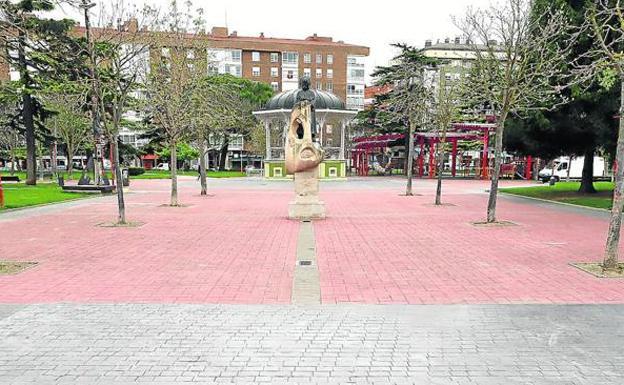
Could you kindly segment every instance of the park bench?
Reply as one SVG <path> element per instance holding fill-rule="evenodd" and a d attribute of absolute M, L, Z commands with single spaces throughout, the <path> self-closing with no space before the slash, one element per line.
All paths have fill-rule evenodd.
<path fill-rule="evenodd" d="M 2 182 L 20 182 L 20 178 L 17 176 L 2 176 L 1 178 Z"/>
<path fill-rule="evenodd" d="M 109 185 L 98 186 L 94 185 L 63 185 L 62 187 L 63 191 L 67 192 L 76 193 L 91 193 L 112 194 L 115 190 L 115 186 Z"/>

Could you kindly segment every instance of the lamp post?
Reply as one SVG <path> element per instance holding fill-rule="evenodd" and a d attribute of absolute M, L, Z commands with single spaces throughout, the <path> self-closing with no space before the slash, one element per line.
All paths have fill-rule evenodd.
<path fill-rule="evenodd" d="M 91 98 L 92 108 L 92 123 L 95 147 L 94 162 L 94 184 L 99 186 L 103 184 L 103 165 L 102 161 L 103 151 L 103 138 L 99 123 L 99 115 L 100 111 L 99 104 L 100 102 L 99 97 L 100 93 L 99 86 L 99 81 L 96 69 L 97 65 L 96 60 L 94 45 L 91 35 L 90 26 L 89 10 L 95 6 L 95 3 L 89 3 L 88 0 L 82 0 L 80 6 L 84 11 L 85 30 L 90 62 L 90 74 L 92 85 L 92 94 Z"/>

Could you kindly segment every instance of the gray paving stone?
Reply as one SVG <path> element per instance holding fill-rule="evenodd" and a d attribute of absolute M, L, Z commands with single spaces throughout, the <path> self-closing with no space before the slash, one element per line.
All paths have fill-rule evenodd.
<path fill-rule="evenodd" d="M 332 384 L 537 384 L 624 384 L 624 305 L 564 306 L 492 305 L 484 306 L 274 306 L 178 305 L 141 305 L 137 304 L 93 305 L 55 304 L 0 308 L 0 354 L 0 384 L 42 384 L 211 383 Z"/>

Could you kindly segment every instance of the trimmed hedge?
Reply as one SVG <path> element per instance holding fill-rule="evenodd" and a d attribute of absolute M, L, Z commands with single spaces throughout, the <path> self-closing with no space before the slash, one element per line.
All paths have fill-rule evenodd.
<path fill-rule="evenodd" d="M 137 176 L 141 175 L 145 173 L 145 169 L 140 167 L 129 167 L 128 170 L 129 176 Z"/>

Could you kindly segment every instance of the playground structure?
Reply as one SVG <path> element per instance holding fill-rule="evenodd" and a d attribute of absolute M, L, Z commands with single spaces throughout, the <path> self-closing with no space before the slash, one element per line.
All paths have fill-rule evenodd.
<path fill-rule="evenodd" d="M 489 123 L 454 123 L 452 129 L 445 135 L 445 143 L 451 147 L 449 163 L 445 162 L 444 170 L 438 170 L 436 158 L 436 148 L 442 140 L 442 134 L 438 132 L 418 132 L 414 134 L 415 151 L 416 157 L 414 164 L 414 176 L 434 178 L 438 172 L 450 171 L 450 176 L 454 177 L 489 179 L 492 171 L 493 159 L 490 153 L 490 144 L 491 136 L 497 125 Z M 369 176 L 371 169 L 381 174 L 392 174 L 393 170 L 399 169 L 404 170 L 406 155 L 406 135 L 394 133 L 376 136 L 356 138 L 351 153 L 351 164 L 357 176 Z M 526 179 L 532 179 L 533 175 L 534 162 L 532 157 L 516 157 L 506 156 L 501 167 L 501 177 L 506 178 L 520 177 Z M 459 151 L 459 142 L 480 142 L 481 151 Z M 381 160 L 385 160 L 385 164 L 381 164 Z"/>

